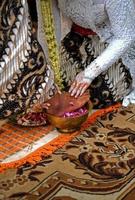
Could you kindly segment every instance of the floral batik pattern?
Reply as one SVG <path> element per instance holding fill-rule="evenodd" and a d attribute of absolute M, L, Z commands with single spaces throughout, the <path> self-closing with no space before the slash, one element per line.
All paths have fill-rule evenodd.
<path fill-rule="evenodd" d="M 52 96 L 56 92 L 56 88 L 53 81 L 53 76 L 52 72 L 47 64 L 44 53 L 37 39 L 37 22 L 33 23 L 30 15 L 29 14 L 29 8 L 27 0 L 14 0 L 10 1 L 6 0 L 4 1 L 0 1 L 0 8 L 1 12 L 0 27 L 1 27 L 0 32 L 0 118 L 6 117 L 19 112 L 25 111 L 38 101 L 44 100 Z"/>
<path fill-rule="evenodd" d="M 65 87 L 65 88 L 69 89 L 70 85 L 75 78 L 75 77 L 79 72 L 83 70 L 98 56 L 99 56 L 107 45 L 108 44 L 102 43 L 101 43 L 99 38 L 97 35 L 83 36 L 77 33 L 73 32 L 73 30 L 70 31 L 65 37 L 62 42 L 61 49 L 61 67 L 63 79 L 63 83 Z M 129 92 L 131 88 L 131 81 L 132 83 L 131 77 L 129 72 L 124 65 L 120 59 L 119 61 L 109 68 L 106 72 L 102 73 L 96 78 L 94 80 L 90 86 L 89 90 L 90 92 L 91 100 L 94 106 L 94 108 L 101 108 L 112 104 L 118 101 L 122 100 L 123 96 L 124 96 L 129 93 Z"/>

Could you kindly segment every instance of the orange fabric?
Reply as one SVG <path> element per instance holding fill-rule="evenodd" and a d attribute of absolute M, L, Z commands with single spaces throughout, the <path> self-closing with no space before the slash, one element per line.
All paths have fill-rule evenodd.
<path fill-rule="evenodd" d="M 41 147 L 36 150 L 27 156 L 22 159 L 18 160 L 13 162 L 0 164 L 0 172 L 2 172 L 7 169 L 12 168 L 17 168 L 26 163 L 27 162 L 34 164 L 42 159 L 42 155 L 45 156 L 47 156 L 51 154 L 59 148 L 60 148 L 70 141 L 76 136 L 80 134 L 80 132 L 87 128 L 92 124 L 94 123 L 97 118 L 102 116 L 107 113 L 111 112 L 118 109 L 121 105 L 120 103 L 113 106 L 109 107 L 108 108 L 99 110 L 92 114 L 88 119 L 82 126 L 81 130 L 71 134 L 62 134 L 55 139 Z M 12 125 L 8 124 L 6 124 L 2 127 L 9 127 Z M 1 160 L 3 158 L 3 154 L 1 153 L 0 152 L 0 156 Z M 28 128 L 26 127 L 22 127 L 23 130 L 28 130 Z M 52 129 L 52 127 L 49 127 L 49 130 L 47 127 L 46 130 L 48 130 L 48 131 Z M 35 127 L 34 130 L 38 130 L 39 127 Z M 19 147 L 16 147 L 16 151 L 17 149 Z M 22 131 L 21 128 L 20 131 Z M 26 138 L 23 136 L 22 136 L 22 137 Z M 31 144 L 33 142 L 32 140 Z M 8 134 L 10 133 L 9 131 Z M 45 130 L 45 127 L 44 128 Z M 33 141 L 33 138 L 32 139 Z"/>
<path fill-rule="evenodd" d="M 2 160 L 21 150 L 34 142 L 38 140 L 54 128 L 51 126 L 31 128 L 33 127 L 20 127 L 20 126 L 9 123 L 5 123 L 0 130 L 1 134 L 0 135 L 0 160 Z"/>

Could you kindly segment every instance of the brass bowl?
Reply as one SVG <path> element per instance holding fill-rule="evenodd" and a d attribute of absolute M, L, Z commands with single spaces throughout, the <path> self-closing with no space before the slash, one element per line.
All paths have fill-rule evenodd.
<path fill-rule="evenodd" d="M 79 130 L 83 122 L 84 123 L 88 117 L 89 113 L 89 111 L 93 108 L 89 105 L 91 104 L 89 104 L 87 102 L 86 107 L 88 111 L 83 115 L 78 116 L 74 117 L 59 117 L 51 114 L 47 114 L 47 118 L 51 125 L 52 125 L 56 128 L 57 128 L 58 131 L 62 133 L 71 133 L 76 131 Z"/>

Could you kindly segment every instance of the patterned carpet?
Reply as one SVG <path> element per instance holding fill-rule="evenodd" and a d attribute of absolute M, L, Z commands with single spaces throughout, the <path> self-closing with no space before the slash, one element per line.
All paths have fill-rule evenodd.
<path fill-rule="evenodd" d="M 134 107 L 122 108 L 117 112 L 116 111 L 97 119 L 97 121 L 89 128 L 85 130 L 71 141 L 51 155 L 47 157 L 42 156 L 42 160 L 35 165 L 31 165 L 27 163 L 17 170 L 14 169 L 8 170 L 4 173 L 0 175 L 0 200 L 21 200 L 19 199 L 31 200 L 83 200 L 133 200 L 135 195 L 135 120 L 135 105 Z"/>

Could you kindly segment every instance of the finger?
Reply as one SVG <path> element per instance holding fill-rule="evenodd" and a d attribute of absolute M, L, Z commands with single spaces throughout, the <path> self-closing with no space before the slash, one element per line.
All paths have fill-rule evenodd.
<path fill-rule="evenodd" d="M 76 79 L 72 84 L 69 90 L 69 93 L 71 93 L 75 87 L 77 83 Z"/>
<path fill-rule="evenodd" d="M 61 94 L 62 93 L 59 89 L 58 92 L 58 94 Z"/>
<path fill-rule="evenodd" d="M 50 108 L 48 106 L 44 106 L 43 109 L 48 110 Z"/>
<path fill-rule="evenodd" d="M 52 104 L 48 103 L 43 104 L 49 107 L 49 106 Z"/>
<path fill-rule="evenodd" d="M 48 103 L 44 103 L 43 105 L 42 103 L 42 108 L 48 109 L 48 108 L 52 105 Z"/>
<path fill-rule="evenodd" d="M 80 96 L 83 95 L 83 94 L 87 89 L 89 86 L 90 85 L 86 83 L 83 87 L 80 93 Z"/>
<path fill-rule="evenodd" d="M 55 85 L 57 90 L 57 93 L 60 94 L 61 94 L 60 87 L 59 89 L 58 85 Z"/>
<path fill-rule="evenodd" d="M 77 91 L 75 95 L 75 97 L 76 99 L 79 95 L 80 97 L 80 94 L 84 86 L 84 83 L 82 83 L 81 85 L 80 83 L 79 89 L 78 87 Z"/>
<path fill-rule="evenodd" d="M 77 91 L 75 95 L 75 97 L 76 99 L 79 95 L 80 97 L 80 95 L 82 88 L 80 87 Z"/>
<path fill-rule="evenodd" d="M 79 84 L 77 83 L 73 90 L 72 89 L 71 96 L 75 96 L 78 91 L 79 89 L 80 91 L 81 84 Z"/>
<path fill-rule="evenodd" d="M 75 98 L 78 98 L 76 97 L 81 96 L 82 93 L 83 95 L 83 92 L 81 92 L 86 90 L 88 86 L 87 83 L 82 83 L 78 89 L 77 94 L 76 92 Z"/>

